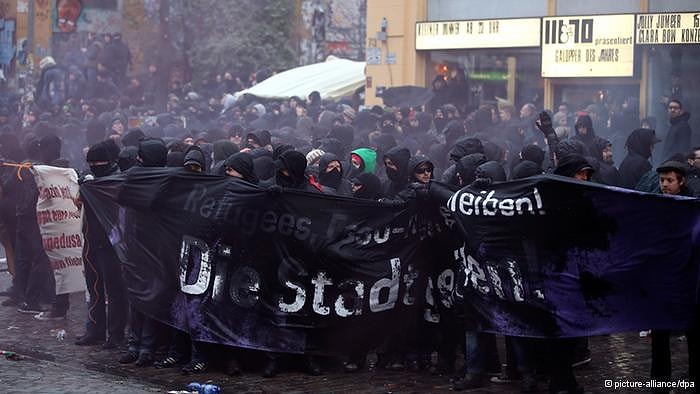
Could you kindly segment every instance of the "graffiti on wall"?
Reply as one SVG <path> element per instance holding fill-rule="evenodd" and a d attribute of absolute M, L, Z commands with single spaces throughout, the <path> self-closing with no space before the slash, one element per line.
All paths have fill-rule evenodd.
<path fill-rule="evenodd" d="M 354 60 L 364 60 L 364 39 L 366 27 L 366 0 L 304 0 L 301 5 L 302 32 L 300 40 L 301 64 L 307 64 L 322 61 L 329 55 L 333 55 Z"/>
<path fill-rule="evenodd" d="M 83 9 L 83 5 L 81 0 L 56 0 L 56 24 L 59 31 L 63 33 L 71 33 L 76 31 L 78 21 Z"/>
<path fill-rule="evenodd" d="M 0 65 L 6 76 L 15 56 L 15 39 L 16 21 L 11 19 L 0 19 Z"/>

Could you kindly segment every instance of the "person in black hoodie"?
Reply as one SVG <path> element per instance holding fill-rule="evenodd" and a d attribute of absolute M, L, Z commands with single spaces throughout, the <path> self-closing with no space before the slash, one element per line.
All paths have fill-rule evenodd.
<path fill-rule="evenodd" d="M 386 198 L 393 198 L 397 196 L 399 192 L 406 188 L 408 181 L 408 164 L 411 155 L 407 148 L 399 147 L 394 147 L 385 153 L 383 159 L 388 180 L 383 186 L 384 194 Z"/>
<path fill-rule="evenodd" d="M 679 153 L 684 154 L 691 149 L 691 142 L 692 132 L 688 122 L 690 117 L 690 113 L 683 111 L 682 104 L 679 100 L 669 100 L 668 107 L 668 114 L 670 126 L 665 138 L 662 160 L 667 160 L 674 154 Z"/>
<path fill-rule="evenodd" d="M 117 163 L 119 167 L 119 170 L 123 172 L 126 171 L 137 164 L 138 147 L 132 146 L 127 146 L 122 148 L 118 155 Z M 170 160 L 170 156 L 168 156 L 168 163 Z M 180 162 L 178 166 L 183 165 Z M 182 152 L 176 152 L 181 153 Z"/>
<path fill-rule="evenodd" d="M 220 140 L 213 143 L 213 164 L 211 170 L 211 174 L 224 175 L 224 169 L 223 164 L 226 159 L 239 151 L 238 146 L 232 142 L 228 140 Z"/>
<path fill-rule="evenodd" d="M 202 173 L 206 173 L 206 162 L 204 154 L 201 148 L 195 145 L 189 147 L 185 153 L 183 166 L 185 170 L 189 172 Z"/>
<path fill-rule="evenodd" d="M 628 153 L 620 166 L 619 171 L 621 179 L 621 186 L 633 190 L 643 175 L 651 170 L 652 166 L 649 160 L 651 156 L 654 145 L 660 141 L 655 135 L 654 130 L 646 129 L 635 129 L 627 139 L 626 146 Z"/>
<path fill-rule="evenodd" d="M 304 190 L 311 191 L 311 189 L 318 190 L 310 185 L 305 174 L 307 163 L 305 156 L 300 152 L 293 150 L 289 150 L 284 152 L 283 152 L 275 162 L 277 170 L 275 177 L 275 184 L 284 188 Z"/>
<path fill-rule="evenodd" d="M 131 310 L 129 327 L 131 331 L 129 340 L 127 353 L 121 357 L 118 361 L 123 364 L 129 364 L 134 363 L 138 366 L 148 366 L 152 364 L 154 353 L 159 331 L 159 323 L 132 306 Z M 163 141 L 159 139 L 150 138 L 141 140 L 139 144 L 137 159 L 140 167 L 164 167 L 166 164 L 168 151 Z M 139 239 L 143 234 L 144 229 L 138 226 L 133 226 L 130 236 L 132 240 Z M 134 219 L 128 213 L 125 221 L 129 222 Z M 131 255 L 128 259 L 136 259 L 141 258 L 137 255 Z M 144 212 L 139 212 L 139 215 L 144 215 Z"/>
<path fill-rule="evenodd" d="M 319 163 L 318 182 L 323 188 L 322 192 L 327 193 L 345 196 L 350 196 L 352 192 L 350 182 L 343 178 L 343 168 L 342 163 L 336 155 L 330 153 L 326 153 L 320 158 Z"/>
<path fill-rule="evenodd" d="M 352 179 L 352 196 L 356 198 L 375 200 L 382 198 L 381 189 L 381 182 L 376 175 L 369 173 L 362 173 Z"/>
<path fill-rule="evenodd" d="M 417 182 L 425 184 L 429 183 L 433 177 L 434 165 L 428 158 L 424 156 L 418 155 L 419 156 L 414 156 L 410 159 L 408 164 L 409 176 L 409 182 Z"/>
<path fill-rule="evenodd" d="M 259 180 L 254 169 L 254 164 L 251 154 L 240 152 L 230 156 L 224 161 L 223 166 L 226 175 L 230 177 L 240 179 L 253 184 L 258 184 Z"/>
<path fill-rule="evenodd" d="M 74 343 L 80 346 L 88 346 L 101 344 L 104 340 L 103 349 L 109 349 L 117 347 L 123 340 L 127 317 L 127 308 L 125 288 L 122 278 L 121 265 L 105 231 L 100 224 L 92 207 L 85 204 L 83 229 L 85 246 L 83 252 L 85 264 L 85 278 L 89 294 L 88 315 L 85 334 Z M 83 179 L 83 183 L 118 173 L 115 144 L 111 139 L 94 145 L 87 151 L 86 159 L 91 171 Z M 107 297 L 115 302 L 105 303 Z"/>
<path fill-rule="evenodd" d="M 591 119 L 588 115 L 580 115 L 577 120 L 574 127 L 576 134 L 572 138 L 573 140 L 577 140 L 583 143 L 586 147 L 587 151 L 587 155 L 594 156 L 594 154 L 598 149 L 599 144 L 602 144 L 601 138 L 598 138 L 593 127 L 593 123 Z"/>
<path fill-rule="evenodd" d="M 455 184 L 458 182 L 456 178 L 457 174 L 457 163 L 464 157 L 475 153 L 479 153 L 483 154 L 485 152 L 483 144 L 480 139 L 469 137 L 459 139 L 449 151 L 449 160 L 455 163 L 448 167 L 442 174 L 441 180 L 446 183 Z"/>
<path fill-rule="evenodd" d="M 618 170 L 614 165 L 613 158 L 612 143 L 609 141 L 604 139 L 600 139 L 597 144 L 595 152 L 591 152 L 597 161 L 597 167 L 598 167 L 594 176 L 594 182 L 613 186 L 620 186 L 620 175 Z"/>

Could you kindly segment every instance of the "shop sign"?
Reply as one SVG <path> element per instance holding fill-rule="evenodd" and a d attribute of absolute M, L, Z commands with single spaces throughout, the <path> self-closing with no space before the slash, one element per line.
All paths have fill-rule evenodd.
<path fill-rule="evenodd" d="M 635 43 L 645 45 L 668 44 L 696 44 L 700 43 L 700 12 L 695 13 L 675 13 L 653 14 L 645 14 L 637 15 L 636 26 L 637 35 Z"/>
<path fill-rule="evenodd" d="M 628 77 L 634 75 L 634 27 L 635 15 L 624 15 L 578 16 L 564 16 L 543 18 L 542 33 L 542 77 Z"/>
<path fill-rule="evenodd" d="M 416 23 L 416 50 L 462 49 L 481 48 L 537 47 L 540 43 L 539 35 L 540 27 L 540 18 L 525 18 L 523 19 L 472 20 L 466 21 L 420 22 Z"/>

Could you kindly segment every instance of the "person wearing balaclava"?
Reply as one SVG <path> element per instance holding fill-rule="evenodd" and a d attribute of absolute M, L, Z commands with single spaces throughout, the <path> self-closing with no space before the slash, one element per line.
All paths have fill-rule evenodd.
<path fill-rule="evenodd" d="M 252 157 L 249 153 L 239 152 L 230 156 L 224 161 L 223 166 L 226 176 L 245 181 L 254 184 L 258 184 L 259 180 L 255 173 L 254 164 Z"/>
<path fill-rule="evenodd" d="M 309 184 L 305 174 L 307 163 L 306 157 L 300 152 L 293 150 L 288 150 L 280 154 L 279 158 L 274 162 L 277 169 L 275 177 L 275 184 L 271 185 L 268 190 L 280 189 L 289 189 L 304 190 L 318 193 L 320 191 L 317 187 Z M 266 378 L 275 377 L 279 370 L 279 360 L 280 354 L 273 352 L 264 352 L 266 364 L 261 375 Z M 310 355 L 305 355 L 305 366 L 308 373 L 315 376 L 322 374 L 322 369 L 315 357 Z"/>
<path fill-rule="evenodd" d="M 61 157 L 61 152 L 62 142 L 60 138 L 53 134 L 47 134 L 39 140 L 39 154 L 41 162 L 47 165 L 64 168 L 68 168 L 70 165 L 67 159 Z"/>
<path fill-rule="evenodd" d="M 283 152 L 275 162 L 277 170 L 275 177 L 275 184 L 284 188 L 304 190 L 307 190 L 307 179 L 305 175 L 305 172 L 307 164 L 306 157 L 298 151 L 291 150 Z"/>
<path fill-rule="evenodd" d="M 371 173 L 361 173 L 352 179 L 352 197 L 373 200 L 377 200 L 382 197 L 381 188 L 381 182 L 377 176 Z"/>
<path fill-rule="evenodd" d="M 348 196 L 351 194 L 351 186 L 349 182 L 343 178 L 343 172 L 342 163 L 335 154 L 328 153 L 324 153 L 319 160 L 318 177 L 311 176 L 309 180 L 311 184 L 318 183 L 321 187 L 321 191 L 324 193 Z"/>
<path fill-rule="evenodd" d="M 83 259 L 85 263 L 85 277 L 89 298 L 85 333 L 76 340 L 75 344 L 81 346 L 89 346 L 100 345 L 105 349 L 118 347 L 123 341 L 125 328 L 127 320 L 127 303 L 123 302 L 126 298 L 125 286 L 122 279 L 121 264 L 110 242 L 107 234 L 101 225 L 92 206 L 84 203 L 83 230 L 84 238 Z M 90 174 L 84 177 L 81 189 L 84 183 L 118 173 L 116 146 L 112 140 L 106 140 L 93 145 L 87 152 L 86 159 L 90 169 Z M 106 303 L 106 299 L 118 301 Z"/>
<path fill-rule="evenodd" d="M 407 148 L 399 147 L 394 147 L 385 153 L 383 159 L 388 180 L 383 186 L 383 194 L 388 198 L 395 198 L 408 184 L 408 164 L 411 155 Z"/>
<path fill-rule="evenodd" d="M 127 352 L 117 361 L 122 364 L 133 364 L 141 367 L 150 366 L 153 362 L 153 358 L 159 330 L 159 323 L 132 306 L 131 309 L 129 326 L 131 330 Z M 142 139 L 139 143 L 137 159 L 140 167 L 162 167 L 166 166 L 168 151 L 162 139 Z M 145 237 L 145 229 L 137 225 L 149 213 L 145 211 L 138 211 L 138 219 L 135 214 L 127 214 L 125 219 L 132 228 L 129 234 L 130 239 L 134 242 L 141 237 Z M 127 258 L 134 260 L 143 258 L 136 254 Z M 120 196 L 120 200 L 129 198 Z"/>

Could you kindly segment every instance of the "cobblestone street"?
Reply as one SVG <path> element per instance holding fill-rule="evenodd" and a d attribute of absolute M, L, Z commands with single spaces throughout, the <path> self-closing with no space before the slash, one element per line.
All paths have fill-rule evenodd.
<path fill-rule="evenodd" d="M 10 307 L 0 307 L 0 349 L 17 352 L 21 357 L 21 361 L 0 360 L 0 382 L 3 392 L 64 393 L 127 393 L 160 392 L 184 389 L 190 381 L 218 383 L 227 393 L 292 393 L 315 392 L 352 393 L 435 393 L 452 391 L 449 377 L 435 376 L 425 372 L 420 373 L 379 371 L 348 374 L 333 366 L 322 376 L 315 378 L 299 372 L 282 373 L 272 379 L 261 378 L 258 370 L 247 371 L 240 377 L 230 377 L 215 370 L 202 375 L 182 376 L 178 370 L 159 370 L 152 367 L 140 368 L 131 365 L 125 366 L 116 362 L 123 350 L 103 350 L 99 347 L 80 347 L 73 344 L 77 336 L 82 335 L 85 312 L 84 294 L 73 294 L 71 298 L 71 308 L 67 319 L 60 321 L 37 321 L 33 316 L 20 314 Z M 604 386 L 604 380 L 625 380 L 646 382 L 650 365 L 650 338 L 640 338 L 636 332 L 591 338 L 592 363 L 575 369 L 578 380 L 589 393 L 613 392 Z M 674 379 L 684 379 L 687 374 L 686 343 L 674 336 L 672 343 Z M 519 383 L 497 384 L 491 383 L 486 388 L 468 391 L 472 393 L 506 393 L 519 391 Z M 3 272 L 0 276 L 0 289 L 9 286 L 9 276 Z M 615 392 L 651 392 L 644 389 L 619 389 Z M 57 332 L 63 329 L 67 332 L 63 341 L 57 339 Z M 541 392 L 545 392 L 546 381 L 539 384 Z"/>

